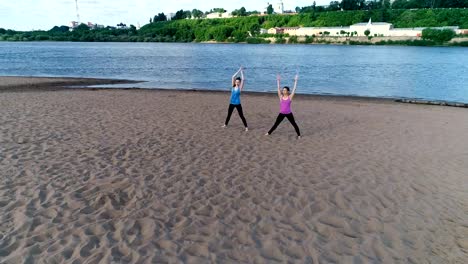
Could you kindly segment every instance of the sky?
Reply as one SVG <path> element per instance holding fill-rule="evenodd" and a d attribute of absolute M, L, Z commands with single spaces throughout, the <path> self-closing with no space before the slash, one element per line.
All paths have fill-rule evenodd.
<path fill-rule="evenodd" d="M 156 0 L 78 0 L 79 13 L 81 22 L 90 22 L 105 25 L 115 25 L 122 22 L 128 25 L 142 26 L 148 23 L 150 18 L 162 12 L 166 14 L 175 12 L 181 9 L 186 10 L 198 9 L 204 12 L 217 7 L 226 9 L 230 12 L 243 6 L 249 11 L 256 10 L 262 12 L 269 2 L 275 6 L 280 0 L 264 1 L 260 0 L 237 1 L 227 0 L 223 1 L 215 0 L 168 0 L 164 1 Z M 50 30 L 53 26 L 68 25 L 72 21 L 76 21 L 75 0 L 0 0 L 0 28 L 19 30 L 23 31 L 32 30 Z M 302 7 L 312 5 L 313 0 L 283 0 L 285 10 L 294 10 L 296 6 Z M 329 4 L 330 0 L 315 0 L 317 5 L 325 5 Z"/>

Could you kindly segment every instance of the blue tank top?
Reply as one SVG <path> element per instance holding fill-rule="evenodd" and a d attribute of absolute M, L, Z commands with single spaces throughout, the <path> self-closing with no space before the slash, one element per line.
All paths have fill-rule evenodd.
<path fill-rule="evenodd" d="M 231 90 L 230 104 L 236 105 L 240 105 L 241 104 L 240 97 L 240 88 L 236 88 L 234 86 Z"/>

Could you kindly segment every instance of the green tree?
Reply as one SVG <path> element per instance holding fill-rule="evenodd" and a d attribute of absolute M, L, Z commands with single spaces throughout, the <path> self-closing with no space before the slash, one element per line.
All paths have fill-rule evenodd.
<path fill-rule="evenodd" d="M 231 35 L 234 29 L 231 27 L 223 25 L 219 25 L 221 26 L 212 27 L 210 30 L 211 35 L 212 34 L 214 40 L 221 42 L 226 40 L 229 37 L 231 37 Z"/>
<path fill-rule="evenodd" d="M 234 38 L 236 42 L 242 42 L 246 41 L 246 40 L 248 36 L 246 32 L 243 32 L 239 30 L 237 30 L 233 32 L 232 35 Z"/>
<path fill-rule="evenodd" d="M 327 11 L 336 11 L 340 10 L 340 4 L 341 6 L 340 2 L 336 1 L 331 1 L 328 7 L 327 6 Z"/>
<path fill-rule="evenodd" d="M 247 15 L 259 15 L 260 13 L 261 12 L 255 10 L 253 11 L 247 11 Z"/>
<path fill-rule="evenodd" d="M 240 10 L 240 16 L 247 16 L 247 12 L 245 8 L 246 7 L 241 7 Z"/>
<path fill-rule="evenodd" d="M 214 8 L 209 12 L 212 13 L 224 13 L 227 11 L 223 8 Z"/>
<path fill-rule="evenodd" d="M 272 5 L 270 4 L 267 8 L 267 14 L 271 15 L 272 13 L 273 15 L 274 10 Z"/>
<path fill-rule="evenodd" d="M 129 30 L 129 35 L 132 35 L 137 34 L 137 30 L 135 26 L 134 25 L 130 25 L 129 29 L 128 32 Z"/>
<path fill-rule="evenodd" d="M 384 9 L 389 9 L 391 8 L 391 4 L 390 0 L 383 0 L 382 7 Z"/>
<path fill-rule="evenodd" d="M 370 33 L 371 33 L 369 29 L 366 29 L 364 32 L 365 36 L 368 37 L 369 37 Z"/>
<path fill-rule="evenodd" d="M 167 21 L 167 18 L 165 14 L 163 13 L 157 13 L 159 14 L 155 16 L 153 20 L 153 22 L 156 22 Z"/>
<path fill-rule="evenodd" d="M 174 16 L 173 16 L 171 20 L 177 20 L 184 19 L 186 18 L 186 14 L 184 10 L 180 9 L 182 10 L 177 11 Z"/>
<path fill-rule="evenodd" d="M 49 36 L 45 35 L 39 35 L 35 36 L 34 40 L 38 41 L 42 41 L 49 40 Z"/>
<path fill-rule="evenodd" d="M 246 16 L 248 15 L 246 10 L 245 7 L 242 7 L 239 9 L 234 10 L 231 14 L 234 16 Z"/>
<path fill-rule="evenodd" d="M 436 29 L 427 28 L 422 31 L 422 38 L 425 40 L 431 40 L 439 44 L 450 41 L 455 35 L 455 31 L 448 29 L 444 29 L 442 30 Z"/>
<path fill-rule="evenodd" d="M 364 0 L 342 0 L 341 4 L 340 5 L 343 10 L 359 10 L 363 9 L 365 5 Z"/>
<path fill-rule="evenodd" d="M 193 17 L 197 18 L 201 18 L 203 16 L 203 12 L 202 11 L 197 9 L 193 9 L 192 12 Z"/>
<path fill-rule="evenodd" d="M 83 32 L 88 31 L 91 29 L 85 24 L 82 23 L 73 30 L 77 32 Z"/>
<path fill-rule="evenodd" d="M 57 27 L 59 26 L 54 26 L 53 28 L 49 30 L 49 32 L 54 33 L 62 33 L 69 32 L 69 28 L 70 29 L 68 26 L 63 26 Z"/>

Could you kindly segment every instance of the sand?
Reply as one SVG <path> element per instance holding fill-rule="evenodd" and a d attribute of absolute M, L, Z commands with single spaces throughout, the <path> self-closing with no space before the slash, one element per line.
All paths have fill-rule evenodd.
<path fill-rule="evenodd" d="M 296 96 L 292 107 L 304 137 L 297 141 L 292 126 L 285 120 L 271 136 L 263 136 L 273 123 L 278 111 L 276 95 L 243 94 L 242 101 L 250 132 L 245 132 L 236 111 L 228 128 L 222 128 L 228 105 L 228 93 L 149 90 L 46 90 L 18 92 L 11 87 L 0 93 L 0 263 L 294 263 L 466 263 L 468 256 L 468 110 L 463 108 L 404 104 L 383 100 L 373 100 Z"/>

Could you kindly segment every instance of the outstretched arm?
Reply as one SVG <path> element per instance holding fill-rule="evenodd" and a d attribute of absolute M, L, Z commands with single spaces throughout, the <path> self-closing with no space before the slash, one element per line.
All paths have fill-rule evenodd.
<path fill-rule="evenodd" d="M 243 67 L 241 65 L 240 72 L 241 76 L 241 80 L 240 87 L 241 92 L 244 86 L 244 80 L 245 82 L 244 77 Z"/>
<path fill-rule="evenodd" d="M 232 76 L 232 86 L 236 85 L 235 84 L 235 79 L 236 77 L 239 73 L 240 71 L 241 73 L 242 67 L 240 67 L 238 71 Z"/>
<path fill-rule="evenodd" d="M 296 74 L 294 80 L 294 85 L 293 90 L 291 94 L 290 99 L 292 100 L 295 94 L 295 93 L 297 86 L 298 78 L 298 74 Z"/>
<path fill-rule="evenodd" d="M 280 81 L 281 79 L 280 74 L 277 74 L 277 91 L 279 99 L 281 99 L 281 92 Z"/>

